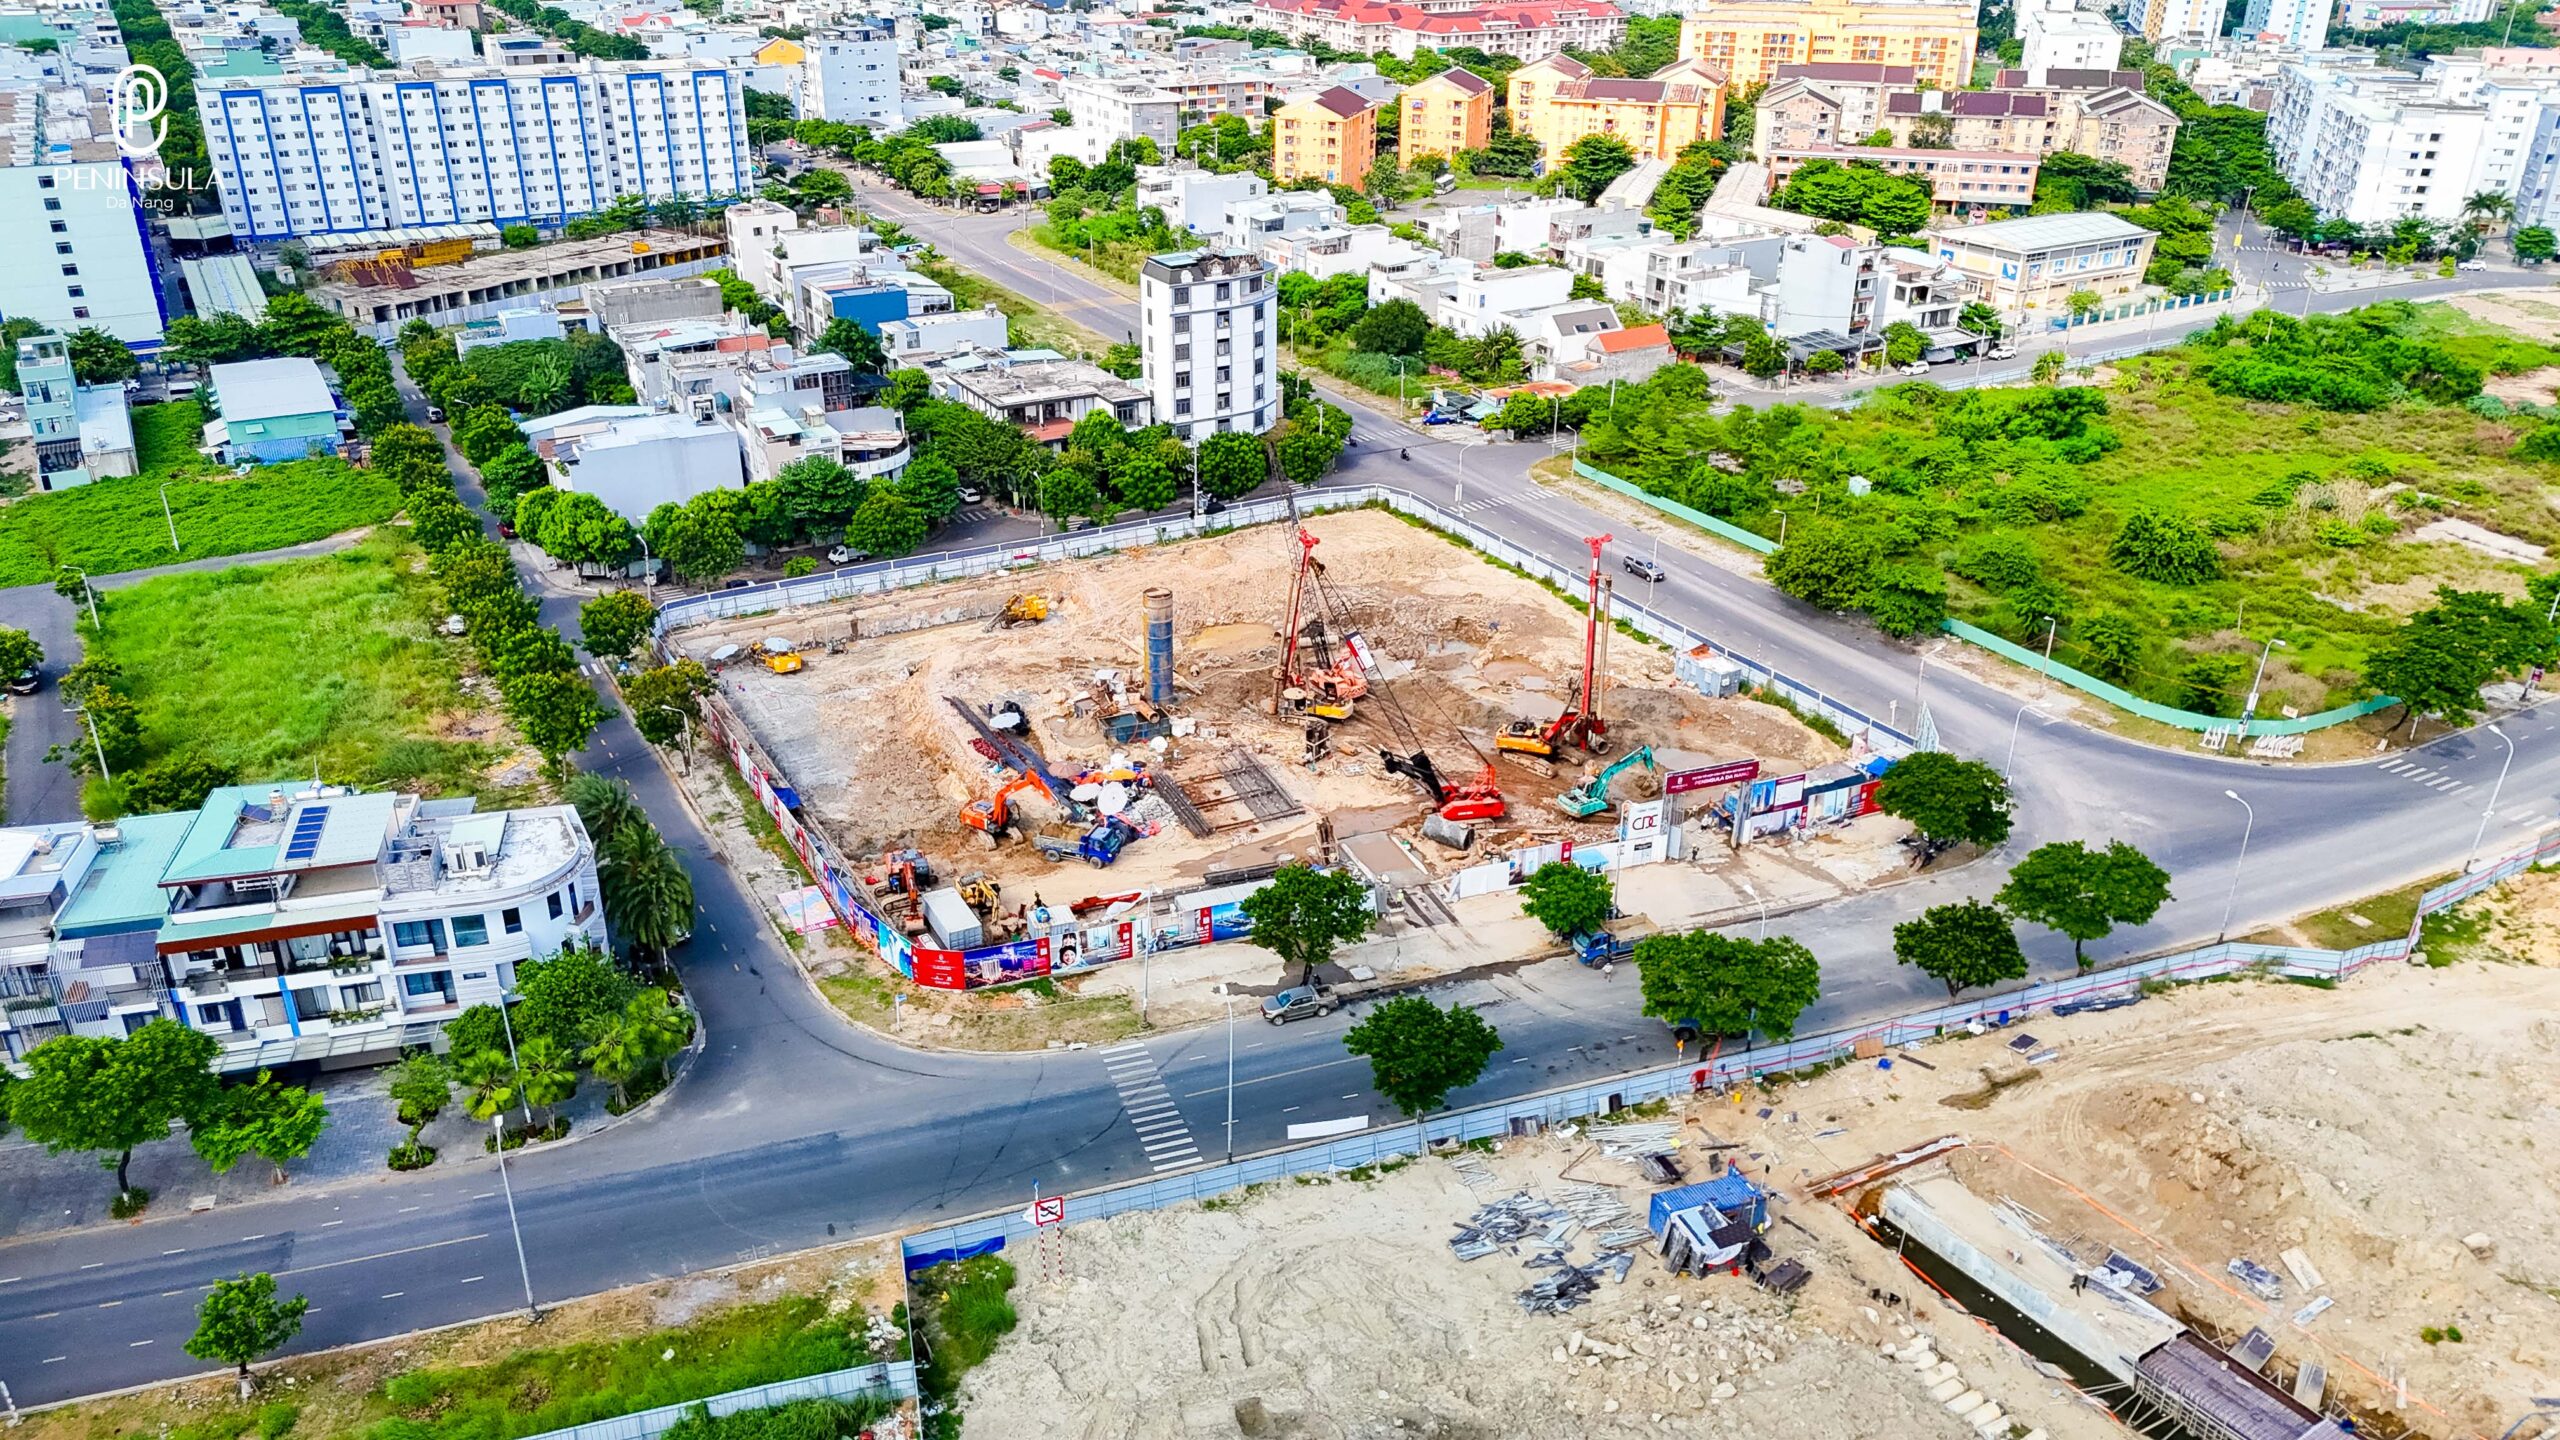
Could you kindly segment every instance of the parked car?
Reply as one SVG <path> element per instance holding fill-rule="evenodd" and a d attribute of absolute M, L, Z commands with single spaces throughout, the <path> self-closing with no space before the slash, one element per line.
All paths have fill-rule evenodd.
<path fill-rule="evenodd" d="M 498 531 L 502 538 L 511 541 L 517 538 L 517 532 L 511 521 L 501 521 L 498 525 Z"/>
<path fill-rule="evenodd" d="M 1262 1017 L 1271 1024 L 1280 1025 L 1293 1020 L 1330 1014 L 1339 1003 L 1322 987 L 1310 984 L 1292 987 L 1266 998 L 1261 1007 Z"/>
<path fill-rule="evenodd" d="M 750 588 L 754 582 L 745 578 L 736 578 L 728 581 L 721 587 L 724 591 Z"/>
<path fill-rule="evenodd" d="M 37 667 L 29 667 L 18 672 L 8 680 L 6 688 L 10 694 L 21 696 L 32 695 L 41 688 L 43 677 L 41 669 Z"/>
<path fill-rule="evenodd" d="M 868 552 L 852 548 L 846 545 L 838 544 L 829 550 L 826 557 L 829 563 L 835 565 L 843 565 L 867 561 L 871 558 Z"/>
<path fill-rule="evenodd" d="M 1213 495 L 1203 497 L 1201 508 L 1203 513 L 1209 515 L 1214 515 L 1222 513 L 1228 508 L 1226 502 Z"/>
<path fill-rule="evenodd" d="M 965 504 L 974 504 L 982 502 L 985 498 L 985 493 L 982 488 L 974 485 L 963 485 L 957 488 L 958 499 Z"/>
<path fill-rule="evenodd" d="M 2484 271 L 2488 269 L 2487 262 L 2477 259 L 2459 261 L 2456 269 L 2464 271 Z"/>
<path fill-rule="evenodd" d="M 1667 571 L 1652 559 L 1631 554 L 1622 557 L 1622 568 L 1630 575 L 1636 578 L 1656 582 L 1667 579 Z"/>
<path fill-rule="evenodd" d="M 2015 346 L 2005 342 L 1995 344 L 1988 350 L 1988 358 L 1994 360 L 2007 360 L 2016 358 L 2017 352 Z"/>
<path fill-rule="evenodd" d="M 442 423 L 446 418 L 446 414 L 443 408 L 439 406 L 430 405 L 426 412 L 428 420 L 432 423 Z"/>
<path fill-rule="evenodd" d="M 1916 360 L 1896 367 L 1900 374 L 1911 376 L 1917 376 L 1929 374 L 1930 366 L 1926 360 Z"/>

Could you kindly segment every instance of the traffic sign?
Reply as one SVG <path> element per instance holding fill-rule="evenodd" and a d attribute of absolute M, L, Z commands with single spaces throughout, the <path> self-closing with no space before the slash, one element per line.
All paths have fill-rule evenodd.
<path fill-rule="evenodd" d="M 1029 1223 L 1036 1227 L 1047 1227 L 1062 1224 L 1065 1217 L 1065 1201 L 1063 1197 L 1051 1197 L 1036 1200 L 1026 1209 L 1025 1216 Z"/>
<path fill-rule="evenodd" d="M 1664 791 L 1667 795 L 1757 779 L 1760 772 L 1760 761 L 1755 759 L 1728 762 L 1671 773 L 1664 777 Z"/>

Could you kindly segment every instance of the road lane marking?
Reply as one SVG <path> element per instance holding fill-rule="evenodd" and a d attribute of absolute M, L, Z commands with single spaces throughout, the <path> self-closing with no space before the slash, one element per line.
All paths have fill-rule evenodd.
<path fill-rule="evenodd" d="M 150 1339 L 129 1342 L 128 1348 L 139 1348 L 151 1345 L 157 1342 Z"/>
<path fill-rule="evenodd" d="M 89 1262 L 78 1267 L 83 1270 L 100 1268 L 107 1262 Z"/>
<path fill-rule="evenodd" d="M 478 1283 L 484 1279 L 484 1276 L 476 1275 L 462 1279 L 459 1283 L 464 1284 Z"/>
<path fill-rule="evenodd" d="M 385 1300 L 397 1298 L 402 1298 L 405 1294 L 404 1290 L 399 1292 L 387 1292 L 378 1298 Z"/>
<path fill-rule="evenodd" d="M 99 1303 L 98 1308 L 115 1308 L 122 1305 L 124 1301 L 119 1299 Z"/>
<path fill-rule="evenodd" d="M 21 1276 L 12 1276 L 4 1279 L 0 1279 L 0 1284 L 17 1283 L 24 1278 Z"/>
<path fill-rule="evenodd" d="M 475 1200 L 491 1198 L 495 1198 L 498 1192 L 481 1192 L 470 1197 Z"/>
<path fill-rule="evenodd" d="M 68 1356 L 56 1356 L 47 1358 L 40 1363 L 47 1365 L 64 1361 Z"/>
<path fill-rule="evenodd" d="M 161 1252 L 164 1257 L 177 1255 L 185 1253 L 184 1247 L 180 1247 L 182 1248 L 165 1250 Z"/>
<path fill-rule="evenodd" d="M 341 1260 L 271 1272 L 278 1275 L 311 1273 L 328 1269 L 438 1249 L 488 1238 L 487 1231 L 475 1234 Z"/>
<path fill-rule="evenodd" d="M 1339 1060 L 1320 1062 L 1316 1064 L 1236 1082 L 1237 1088 L 1249 1085 L 1265 1083 L 1342 1065 L 1365 1063 L 1363 1057 L 1346 1057 Z M 1187 1092 L 1183 1098 L 1193 1098 L 1222 1094 L 1227 1087 L 1220 1085 Z"/>
<path fill-rule="evenodd" d="M 412 1205 L 414 1206 L 402 1207 L 395 1213 L 411 1213 L 416 1211 L 423 1207 Z"/>
<path fill-rule="evenodd" d="M 322 1222 L 321 1228 L 328 1228 L 343 1224 L 343 1220 L 335 1220 L 327 1222 Z"/>
<path fill-rule="evenodd" d="M 268 1237 L 263 1233 L 242 1237 L 240 1243 L 247 1243 L 261 1240 Z"/>

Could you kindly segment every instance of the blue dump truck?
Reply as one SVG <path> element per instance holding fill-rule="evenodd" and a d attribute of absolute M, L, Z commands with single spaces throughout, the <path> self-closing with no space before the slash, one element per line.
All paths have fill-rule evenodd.
<path fill-rule="evenodd" d="M 1594 967 L 1630 958 L 1635 942 L 1603 929 L 1575 934 L 1569 941 L 1576 959 L 1586 966 Z"/>

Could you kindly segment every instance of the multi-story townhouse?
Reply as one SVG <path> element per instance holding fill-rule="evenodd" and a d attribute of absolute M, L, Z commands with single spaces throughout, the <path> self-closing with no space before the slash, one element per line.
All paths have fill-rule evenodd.
<path fill-rule="evenodd" d="M 1376 121 L 1374 105 L 1355 91 L 1339 85 L 1280 109 L 1272 116 L 1270 132 L 1273 146 L 1272 175 L 1281 184 L 1309 177 L 1333 184 L 1361 185 L 1376 159 Z"/>
<path fill-rule="evenodd" d="M 1525 65 L 1510 76 L 1507 92 L 1513 130 L 1537 140 L 1552 165 L 1576 142 L 1590 135 L 1611 135 L 1626 142 L 1640 159 L 1674 160 L 1689 143 L 1721 136 L 1726 87 L 1721 76 L 1703 62 L 1682 60 L 1649 78 L 1601 78 L 1571 56 L 1555 55 Z"/>
<path fill-rule="evenodd" d="M 1416 3 L 1383 3 L 1379 0 L 1254 0 L 1253 23 L 1282 32 L 1298 43 L 1319 43 L 1347 53 L 1374 54 L 1384 50 L 1409 59 L 1421 48 L 1472 48 L 1534 60 L 1566 49 L 1603 50 L 1616 47 L 1626 37 L 1626 13 L 1604 0 L 1511 0 L 1477 4 L 1470 0 L 1420 0 Z"/>
<path fill-rule="evenodd" d="M 1463 68 L 1452 68 L 1408 87 L 1394 100 L 1400 115 L 1398 140 L 1400 164 L 1410 167 L 1428 156 L 1453 157 L 1464 151 L 1483 149 L 1490 142 L 1495 93 L 1491 83 Z"/>
<path fill-rule="evenodd" d="M 217 788 L 196 811 L 130 817 L 108 825 L 19 827 L 0 832 L 0 991 L 14 996 L 0 1025 L 0 1049 L 13 1058 L 56 1034 L 122 1034 L 163 1015 L 218 1037 L 222 1070 L 243 1070 L 297 1062 L 364 1063 L 432 1042 L 444 1023 L 465 1008 L 509 993 L 517 964 L 574 945 L 607 944 L 593 847 L 573 807 L 559 805 L 477 814 L 472 801 L 361 792 L 305 781 Z"/>
<path fill-rule="evenodd" d="M 879 21 L 858 21 L 834 26 L 800 43 L 796 68 L 798 104 L 802 117 L 891 129 L 901 121 L 900 49 L 893 25 Z"/>

